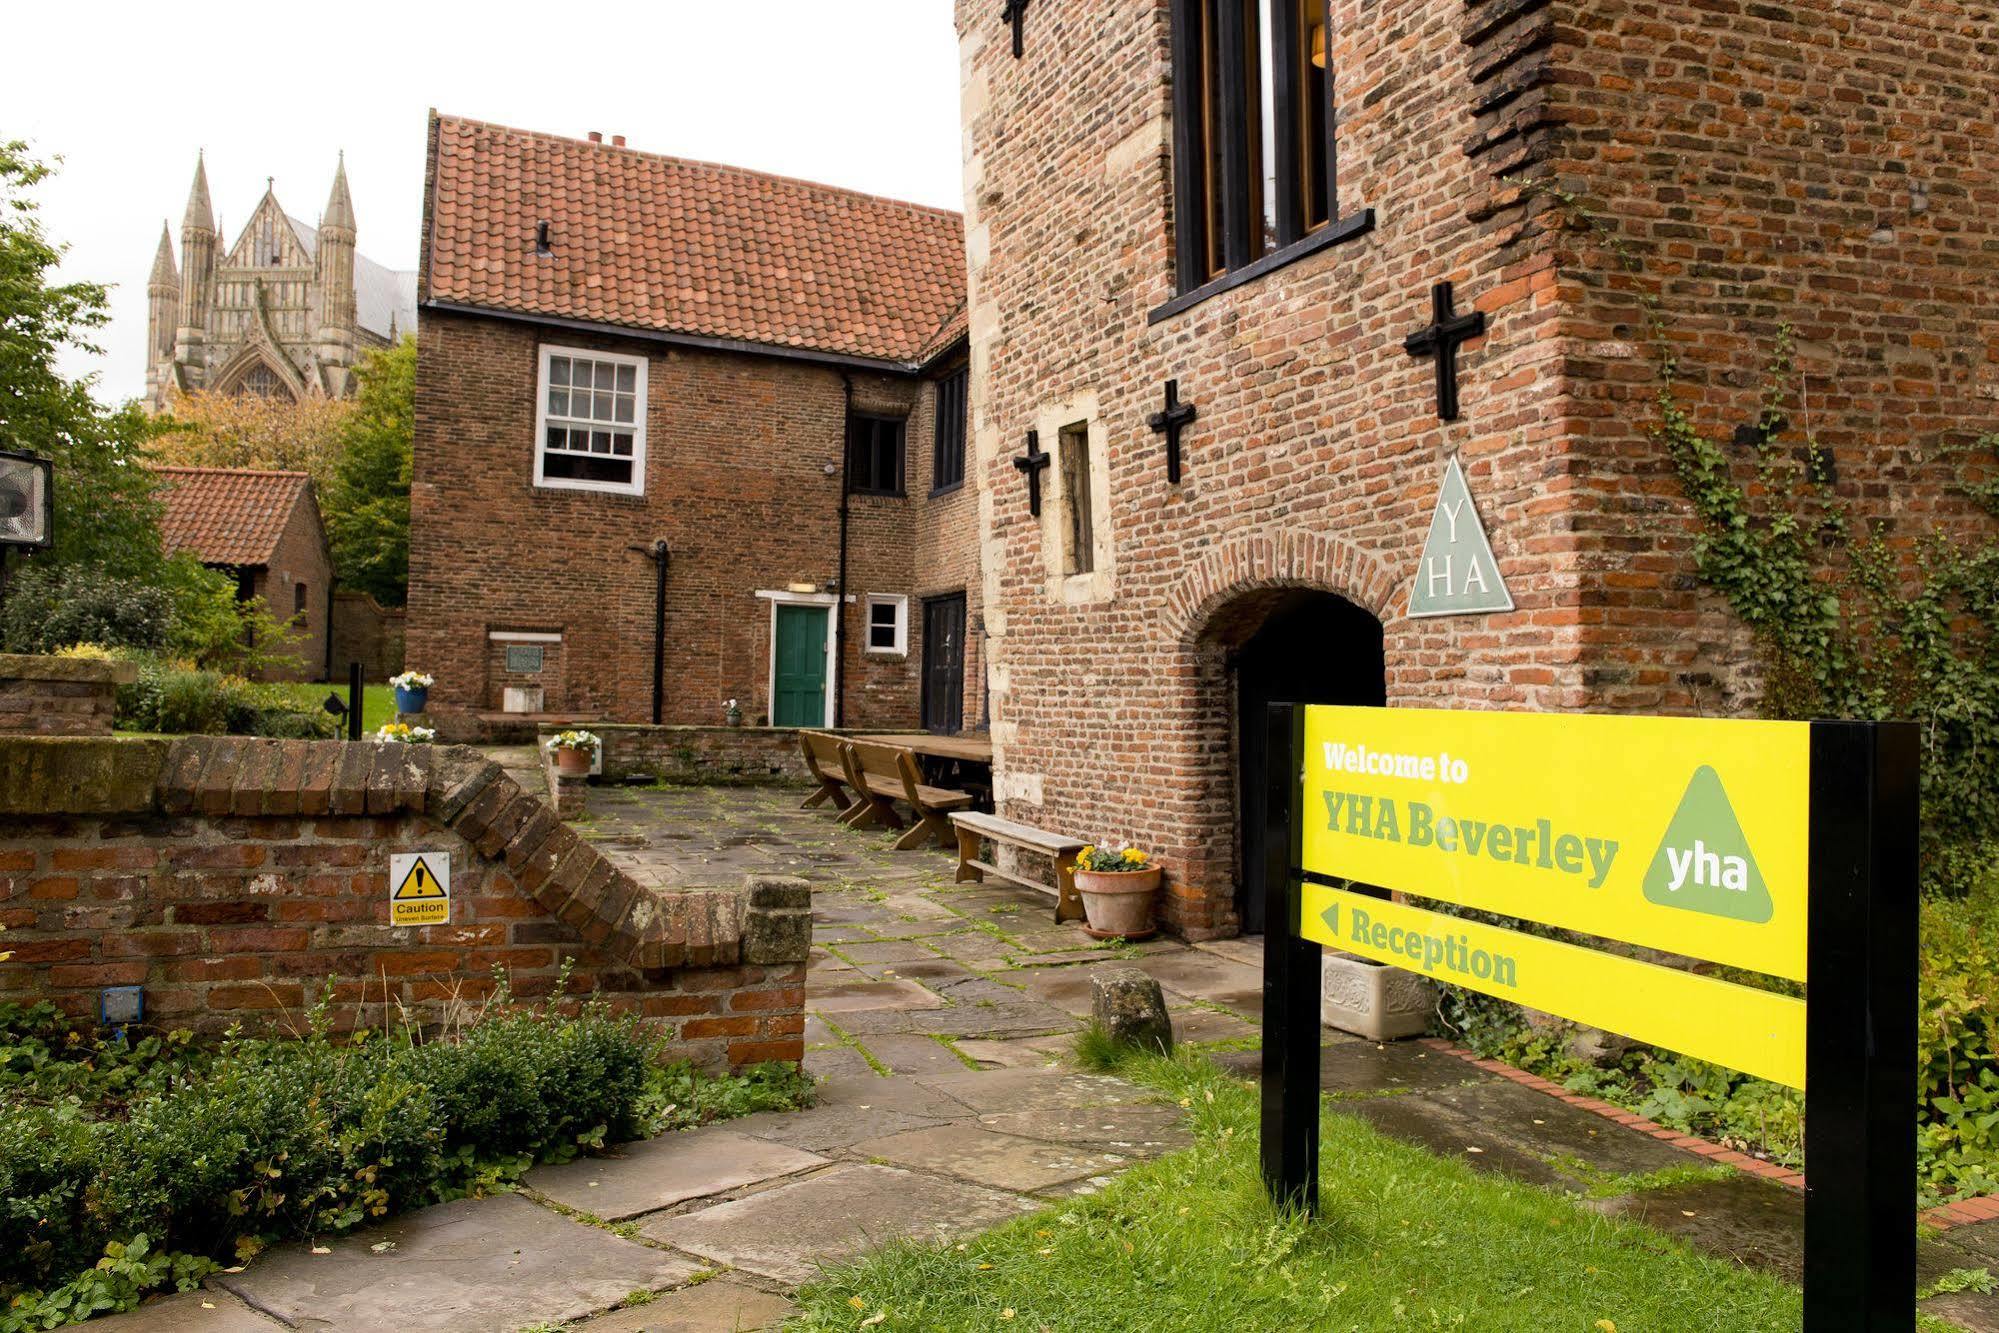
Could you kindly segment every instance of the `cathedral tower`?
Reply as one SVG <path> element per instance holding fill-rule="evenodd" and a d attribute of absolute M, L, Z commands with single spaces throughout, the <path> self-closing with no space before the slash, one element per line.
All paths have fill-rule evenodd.
<path fill-rule="evenodd" d="M 330 380 L 344 378 L 355 362 L 355 253 L 356 225 L 342 153 L 318 232 L 315 260 L 318 297 L 316 342 L 319 359 Z"/>
<path fill-rule="evenodd" d="M 159 243 L 148 283 L 147 385 L 148 399 L 152 400 L 160 387 L 158 381 L 164 365 L 174 356 L 180 298 L 180 282 L 176 267 L 168 223 L 163 220 Z"/>
<path fill-rule="evenodd" d="M 182 226 L 182 265 L 179 316 L 174 355 L 190 382 L 184 387 L 199 388 L 202 371 L 201 346 L 205 340 L 213 285 L 216 234 L 203 158 L 199 157 Z"/>

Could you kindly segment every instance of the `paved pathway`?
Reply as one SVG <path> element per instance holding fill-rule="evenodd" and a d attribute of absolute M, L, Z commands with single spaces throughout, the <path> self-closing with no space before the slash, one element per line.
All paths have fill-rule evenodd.
<path fill-rule="evenodd" d="M 952 859 L 938 852 L 891 852 L 886 837 L 840 830 L 785 791 L 711 789 L 595 790 L 582 830 L 634 873 L 661 885 L 733 884 L 745 873 L 796 873 L 814 882 L 815 944 L 808 979 L 807 1068 L 822 1081 L 813 1109 L 731 1121 L 531 1173 L 523 1193 L 436 1207 L 318 1248 L 284 1248 L 208 1289 L 106 1323 L 107 1333 L 281 1328 L 471 1330 L 542 1328 L 693 1333 L 770 1327 L 790 1309 L 786 1294 L 824 1264 L 896 1236 L 974 1231 L 1056 1198 L 1098 1188 L 1126 1164 L 1182 1145 L 1176 1111 L 1117 1081 L 1078 1074 L 1058 1063 L 1090 1009 L 1090 972 L 1126 960 L 1162 981 L 1182 1043 L 1214 1043 L 1214 1059 L 1253 1077 L 1260 990 L 1257 948 L 1240 940 L 1193 947 L 1164 940 L 1106 950 L 1071 927 L 1054 927 L 1050 898 L 1007 887 L 951 884 Z M 1767 1180 L 1718 1173 L 1660 1189 L 1633 1188 L 1633 1178 L 1706 1160 L 1436 1050 L 1329 1037 L 1321 1071 L 1328 1094 L 1384 1132 L 1584 1200 L 1587 1207 L 1640 1219 L 1728 1257 L 1796 1277 L 1801 1248 L 1801 1196 Z M 1953 1229 L 1923 1246 L 1924 1275 L 1999 1264 L 1999 1223 Z M 1939 1297 L 1924 1307 L 1973 1329 L 1999 1329 L 1999 1301 L 1969 1293 Z M 532 768 L 529 751 L 505 758 Z"/>

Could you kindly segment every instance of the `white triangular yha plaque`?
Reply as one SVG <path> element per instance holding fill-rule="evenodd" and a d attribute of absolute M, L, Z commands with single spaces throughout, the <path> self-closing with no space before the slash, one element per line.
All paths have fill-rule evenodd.
<path fill-rule="evenodd" d="M 1513 610 L 1514 603 L 1503 581 L 1471 496 L 1459 461 L 1454 455 L 1446 465 L 1436 508 L 1422 552 L 1407 615 L 1417 617 L 1503 612 Z"/>

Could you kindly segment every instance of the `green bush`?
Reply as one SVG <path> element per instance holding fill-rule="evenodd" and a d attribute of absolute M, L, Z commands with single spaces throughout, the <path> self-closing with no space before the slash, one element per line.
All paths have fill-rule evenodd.
<path fill-rule="evenodd" d="M 249 682 L 239 677 L 193 667 L 185 661 L 133 654 L 140 665 L 137 680 L 118 689 L 117 724 L 124 729 L 171 734 L 237 734 L 292 739 L 325 739 L 336 735 L 334 720 L 322 711 L 302 704 L 296 695 L 281 686 Z"/>
<path fill-rule="evenodd" d="M 118 577 L 89 566 L 58 566 L 36 559 L 11 572 L 5 602 L 0 604 L 0 647 L 14 653 L 52 653 L 71 644 L 92 643 L 107 647 L 155 651 L 167 647 L 173 631 L 173 599 L 165 589 L 137 579 Z"/>
<path fill-rule="evenodd" d="M 210 1049 L 181 1034 L 128 1039 L 77 1032 L 51 1006 L 0 1004 L 0 1332 L 61 1324 L 99 1311 L 130 1308 L 144 1291 L 197 1278 L 210 1260 L 240 1261 L 270 1242 L 345 1231 L 403 1209 L 504 1186 L 537 1161 L 563 1160 L 604 1144 L 731 1114 L 798 1105 L 809 1098 L 809 1083 L 790 1068 L 762 1067 L 745 1076 L 714 1080 L 657 1060 L 657 1039 L 636 1020 L 591 1004 L 572 1015 L 502 1003 L 464 1029 L 433 1041 L 363 1032 L 335 1044 L 315 1019 L 302 1040 L 232 1038 Z"/>

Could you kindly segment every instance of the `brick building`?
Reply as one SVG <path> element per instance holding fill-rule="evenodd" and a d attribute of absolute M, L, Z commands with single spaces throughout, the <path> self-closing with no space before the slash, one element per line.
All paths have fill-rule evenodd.
<path fill-rule="evenodd" d="M 163 545 L 169 554 L 190 550 L 203 564 L 235 576 L 239 600 L 261 598 L 277 620 L 296 619 L 296 636 L 289 652 L 296 664 L 271 666 L 259 674 L 266 679 L 317 680 L 326 676 L 333 576 L 327 538 L 311 479 L 305 472 L 203 467 L 155 467 L 161 486 Z"/>
<path fill-rule="evenodd" d="M 633 722 L 718 723 L 730 698 L 753 723 L 959 728 L 983 708 L 975 495 L 965 483 L 964 248 L 957 214 L 745 170 L 642 153 L 594 135 L 586 142 L 433 115 L 425 201 L 406 662 L 436 677 L 430 704 L 444 727 L 466 735 L 504 711 Z"/>
<path fill-rule="evenodd" d="M 1659 380 L 1643 300 L 1655 298 L 1688 410 L 1720 439 L 1757 421 L 1764 367 L 1782 325 L 1796 329 L 1800 375 L 1788 411 L 1831 451 L 1840 490 L 1904 536 L 1971 517 L 1951 506 L 1928 446 L 1993 430 L 1999 408 L 1999 133 L 1980 109 L 1999 104 L 1999 29 L 1961 4 L 1815 0 L 1787 7 L 1543 0 L 1265 0 L 1083 0 L 1007 7 L 960 0 L 973 439 L 971 471 L 980 490 L 998 796 L 1004 814 L 1080 835 L 1140 840 L 1165 852 L 1169 925 L 1194 936 L 1257 928 L 1257 860 L 1243 846 L 1258 819 L 1256 716 L 1267 699 L 1425 706 L 1740 712 L 1759 688 L 1743 631 L 1693 576 L 1690 513 L 1651 426 Z M 1418 563 L 1448 459 L 1461 461 L 1513 606 L 1491 614 L 1410 615 Z M 1440 283 L 1483 330 L 1441 358 L 1459 376 L 1460 413 L 1446 420 L 1436 355 L 1411 355 Z M 1176 482 L 1152 422 L 1169 380 L 1193 407 Z M 1030 431 L 1047 463 L 1036 517 L 1021 469 Z M 1576 195 L 1601 221 L 1597 232 L 1525 180 Z"/>

